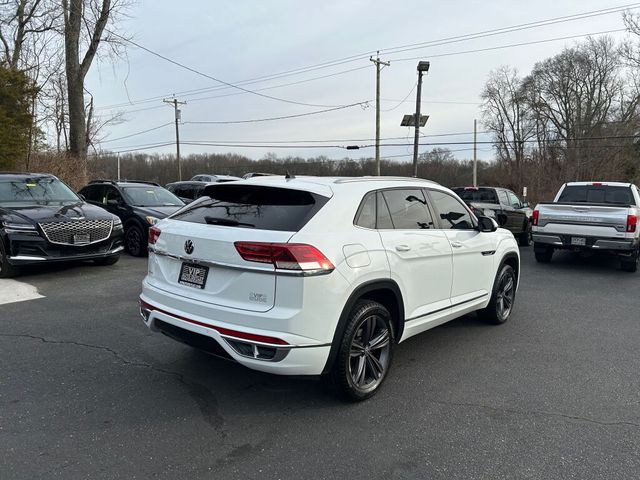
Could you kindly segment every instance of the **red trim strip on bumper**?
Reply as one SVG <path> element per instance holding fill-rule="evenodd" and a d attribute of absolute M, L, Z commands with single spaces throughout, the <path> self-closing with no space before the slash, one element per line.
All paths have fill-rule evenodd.
<path fill-rule="evenodd" d="M 189 323 L 215 330 L 222 335 L 233 337 L 238 339 L 258 342 L 276 345 L 289 345 L 287 342 L 281 339 L 274 337 L 259 335 L 237 331 L 200 322 L 180 315 L 174 314 L 153 306 L 139 298 L 140 306 L 151 311 L 157 311 L 167 315 Z"/>

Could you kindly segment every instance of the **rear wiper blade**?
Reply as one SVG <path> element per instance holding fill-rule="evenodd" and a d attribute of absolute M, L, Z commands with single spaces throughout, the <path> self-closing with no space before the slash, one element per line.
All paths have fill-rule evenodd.
<path fill-rule="evenodd" d="M 256 226 L 253 224 L 240 222 L 232 219 L 213 217 L 209 216 L 205 216 L 204 218 L 207 224 L 219 225 L 228 226 L 237 226 L 250 227 L 254 228 Z"/>

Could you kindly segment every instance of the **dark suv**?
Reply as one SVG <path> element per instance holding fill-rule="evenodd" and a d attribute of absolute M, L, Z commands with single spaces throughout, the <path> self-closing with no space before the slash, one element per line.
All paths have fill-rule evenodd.
<path fill-rule="evenodd" d="M 187 204 L 198 198 L 200 198 L 204 189 L 210 183 L 202 181 L 178 181 L 166 185 L 165 188 L 175 195 Z"/>
<path fill-rule="evenodd" d="M 17 275 L 21 265 L 46 263 L 54 261 L 85 260 L 93 260 L 96 264 L 107 265 L 117 263 L 122 249 L 122 224 L 119 218 L 101 209 L 86 203 L 65 184 L 53 175 L 29 173 L 0 173 L 0 277 L 8 278 Z"/>
<path fill-rule="evenodd" d="M 133 256 L 144 256 L 147 252 L 147 244 L 148 228 L 184 206 L 183 202 L 173 194 L 156 183 L 140 181 L 128 181 L 94 180 L 80 190 L 80 194 L 90 203 L 97 205 L 118 216 L 124 225 L 124 242 L 126 250 Z"/>

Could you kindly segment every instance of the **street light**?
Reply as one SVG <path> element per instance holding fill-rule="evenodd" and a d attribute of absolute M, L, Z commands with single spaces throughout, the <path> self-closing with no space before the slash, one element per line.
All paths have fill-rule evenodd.
<path fill-rule="evenodd" d="M 422 118 L 420 114 L 421 100 L 422 73 L 429 71 L 430 65 L 430 61 L 420 61 L 417 66 L 418 78 L 418 82 L 416 100 L 416 107 L 414 124 L 415 128 L 414 148 L 413 157 L 413 177 L 417 177 L 418 148 L 419 140 L 419 130 Z"/>

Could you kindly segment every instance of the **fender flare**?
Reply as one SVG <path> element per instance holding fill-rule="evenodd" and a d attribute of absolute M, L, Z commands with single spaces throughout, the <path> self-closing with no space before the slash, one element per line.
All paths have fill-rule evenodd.
<path fill-rule="evenodd" d="M 401 338 L 404 328 L 405 316 L 403 298 L 399 287 L 396 282 L 390 279 L 383 280 L 374 280 L 366 282 L 359 286 L 352 292 L 344 306 L 336 327 L 333 337 L 329 354 L 322 372 L 323 375 L 329 373 L 337 356 L 339 345 L 345 330 L 349 315 L 355 304 L 363 295 L 376 290 L 389 290 L 394 294 L 398 308 L 398 322 L 398 330 L 395 334 L 396 341 Z"/>

